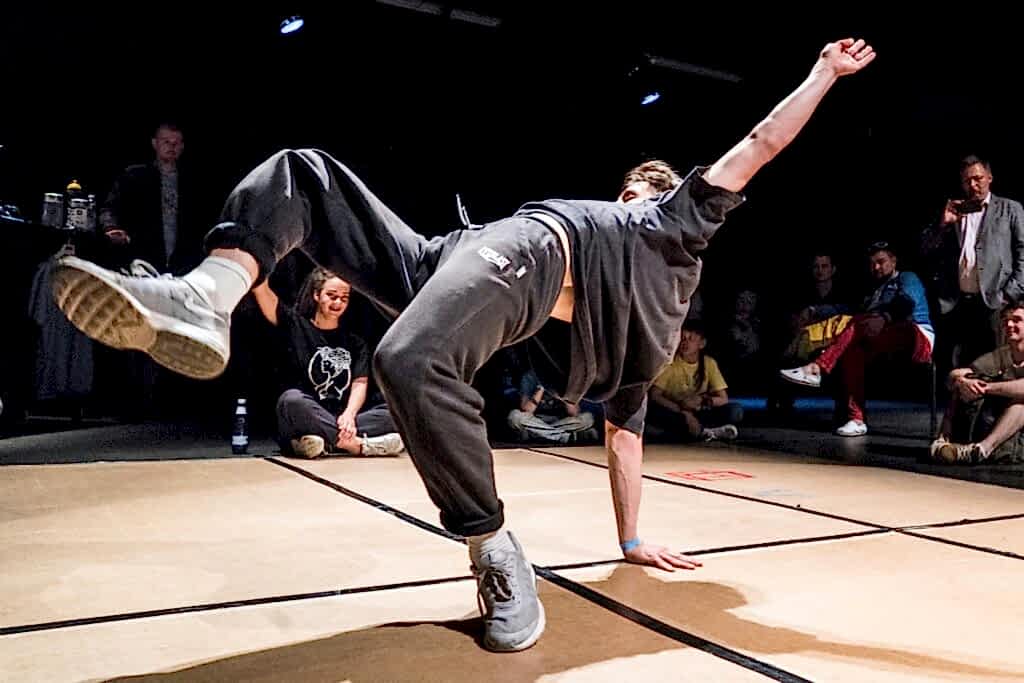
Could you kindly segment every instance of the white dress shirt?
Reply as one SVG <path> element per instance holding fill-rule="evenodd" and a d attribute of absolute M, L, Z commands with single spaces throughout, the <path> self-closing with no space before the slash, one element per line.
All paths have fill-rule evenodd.
<path fill-rule="evenodd" d="M 959 261 L 959 286 L 962 293 L 980 293 L 980 283 L 977 268 L 977 258 L 976 245 L 978 232 L 983 218 L 991 199 L 991 192 L 983 200 L 983 211 L 961 215 L 959 222 L 960 256 Z"/>

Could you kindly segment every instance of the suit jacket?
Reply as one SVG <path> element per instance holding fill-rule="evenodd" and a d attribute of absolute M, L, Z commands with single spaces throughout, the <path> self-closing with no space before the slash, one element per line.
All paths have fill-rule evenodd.
<path fill-rule="evenodd" d="M 1019 202 L 993 195 L 980 224 L 976 242 L 977 265 L 982 299 L 988 307 L 994 310 L 1001 308 L 1008 300 L 1024 300 L 1024 208 Z M 931 267 L 930 279 L 933 293 L 944 312 L 950 310 L 959 297 L 959 260 L 960 250 L 958 223 L 950 226 L 935 225 L 925 230 L 922 239 L 922 249 Z"/>
<path fill-rule="evenodd" d="M 128 233 L 131 239 L 124 259 L 139 258 L 148 261 L 159 271 L 179 274 L 188 271 L 200 261 L 202 256 L 202 240 L 208 226 L 197 218 L 197 208 L 200 203 L 187 171 L 178 166 L 178 207 L 177 234 L 173 253 L 167 255 L 164 237 L 160 172 L 155 162 L 127 167 L 115 181 L 101 209 L 101 223 L 104 228 L 115 225 Z"/>

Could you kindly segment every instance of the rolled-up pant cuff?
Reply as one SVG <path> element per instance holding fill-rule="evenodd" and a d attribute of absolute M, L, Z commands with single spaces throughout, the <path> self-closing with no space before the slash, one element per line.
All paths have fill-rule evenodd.
<path fill-rule="evenodd" d="M 504 523 L 503 508 L 503 504 L 498 501 L 502 508 L 495 514 L 482 520 L 468 522 L 452 519 L 450 515 L 442 511 L 441 516 L 441 522 L 445 529 L 451 532 L 465 537 L 470 536 L 475 536 L 494 532 L 500 529 Z"/>
<path fill-rule="evenodd" d="M 242 224 L 233 222 L 222 222 L 212 228 L 204 238 L 204 249 L 206 253 L 218 248 L 225 249 L 239 249 L 248 253 L 254 257 L 259 267 L 259 275 L 254 285 L 260 284 L 273 271 L 277 261 L 273 243 L 269 237 Z"/>

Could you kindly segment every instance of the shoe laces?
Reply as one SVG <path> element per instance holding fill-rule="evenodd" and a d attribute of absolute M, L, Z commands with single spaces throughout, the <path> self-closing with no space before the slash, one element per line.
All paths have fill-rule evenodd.
<path fill-rule="evenodd" d="M 514 564 L 511 557 L 504 553 L 494 553 L 489 556 L 490 562 L 483 570 L 474 568 L 473 572 L 477 576 L 480 589 L 479 598 L 490 598 L 489 603 L 508 602 L 514 599 L 517 587 L 514 575 Z"/>
<path fill-rule="evenodd" d="M 150 263 L 142 259 L 134 259 L 128 266 L 124 268 L 122 272 L 129 276 L 147 278 L 171 277 L 171 274 L 162 274 Z"/>
<path fill-rule="evenodd" d="M 128 266 L 122 269 L 122 273 L 128 276 L 145 280 L 153 280 L 172 281 L 175 285 L 165 290 L 162 285 L 153 284 L 161 294 L 169 296 L 172 301 L 179 302 L 198 298 L 209 306 L 208 298 L 191 283 L 186 280 L 171 273 L 161 273 L 150 263 L 142 259 L 134 259 Z M 147 290 L 152 285 L 143 285 Z M 137 282 L 136 286 L 142 284 Z"/>
<path fill-rule="evenodd" d="M 958 462 L 964 462 L 972 464 L 977 464 L 985 457 L 980 446 L 974 443 L 957 446 L 956 455 Z"/>

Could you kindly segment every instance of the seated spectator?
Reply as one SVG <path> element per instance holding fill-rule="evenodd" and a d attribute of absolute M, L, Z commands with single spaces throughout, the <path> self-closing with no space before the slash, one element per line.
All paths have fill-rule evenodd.
<path fill-rule="evenodd" d="M 733 377 L 740 377 L 746 384 L 755 383 L 747 380 L 760 380 L 759 372 L 761 353 L 761 323 L 757 313 L 758 301 L 757 293 L 749 289 L 743 289 L 737 293 L 732 317 L 727 323 L 724 340 L 722 338 L 724 356 L 721 360 Z"/>
<path fill-rule="evenodd" d="M 786 367 L 811 360 L 814 349 L 809 344 L 808 334 L 804 331 L 809 325 L 849 312 L 852 299 L 837 274 L 831 254 L 819 252 L 814 254 L 809 264 L 809 278 L 803 282 L 781 307 L 784 319 L 776 328 L 778 336 L 772 350 L 780 360 L 775 367 Z M 768 406 L 770 410 L 788 413 L 793 409 L 794 395 L 790 384 L 775 377 L 770 384 Z"/>
<path fill-rule="evenodd" d="M 1007 344 L 979 357 L 968 367 L 955 369 L 950 374 L 951 399 L 945 415 L 939 437 L 932 443 L 930 451 L 932 458 L 942 462 L 964 464 L 1024 462 L 1024 317 L 1024 304 L 1013 302 L 1004 307 L 1001 315 Z"/>
<path fill-rule="evenodd" d="M 830 254 L 820 253 L 813 256 L 810 270 L 811 280 L 800 291 L 795 300 L 796 306 L 790 317 L 790 329 L 794 336 L 799 334 L 800 329 L 812 323 L 850 311 L 850 294 L 842 287 Z"/>
<path fill-rule="evenodd" d="M 694 440 L 735 439 L 738 435 L 737 423 L 741 422 L 743 415 L 742 405 L 729 401 L 726 382 L 715 360 L 704 352 L 706 341 L 703 326 L 696 321 L 685 321 L 674 360 L 656 379 L 650 390 L 647 420 L 648 425 L 667 432 L 670 436 L 682 440 Z"/>
<path fill-rule="evenodd" d="M 845 422 L 835 432 L 842 436 L 858 436 L 866 434 L 868 430 L 864 420 L 865 370 L 877 357 L 884 356 L 919 363 L 929 362 L 934 342 L 934 331 L 930 321 L 927 301 L 922 283 L 914 273 L 897 271 L 897 256 L 887 242 L 877 242 L 869 248 L 871 273 L 877 283 L 873 292 L 865 301 L 861 313 L 850 318 L 847 323 L 834 325 L 837 334 L 817 359 L 801 367 L 780 370 L 780 375 L 788 381 L 812 387 L 820 386 L 823 374 L 829 374 L 838 369 L 840 383 L 837 396 L 837 415 L 842 415 L 841 404 L 845 404 Z M 829 319 L 817 325 L 824 326 L 835 319 Z"/>
<path fill-rule="evenodd" d="M 363 409 L 367 394 L 370 362 L 370 353 L 365 343 L 341 325 L 340 320 L 348 305 L 351 286 L 331 271 L 318 267 L 305 280 L 294 309 L 283 304 L 265 281 L 251 290 L 264 317 L 280 331 L 280 344 L 286 351 L 284 362 L 286 388 L 277 401 L 278 439 L 283 452 L 310 458 L 340 452 L 361 455 L 399 455 L 405 447 L 386 405 L 382 404 Z"/>
<path fill-rule="evenodd" d="M 600 438 L 594 426 L 596 417 L 592 411 L 582 408 L 580 404 L 565 403 L 546 392 L 533 370 L 527 369 L 521 376 L 519 391 L 519 408 L 511 410 L 508 416 L 508 425 L 517 432 L 522 440 L 535 439 L 559 444 L 591 442 L 596 443 Z"/>

